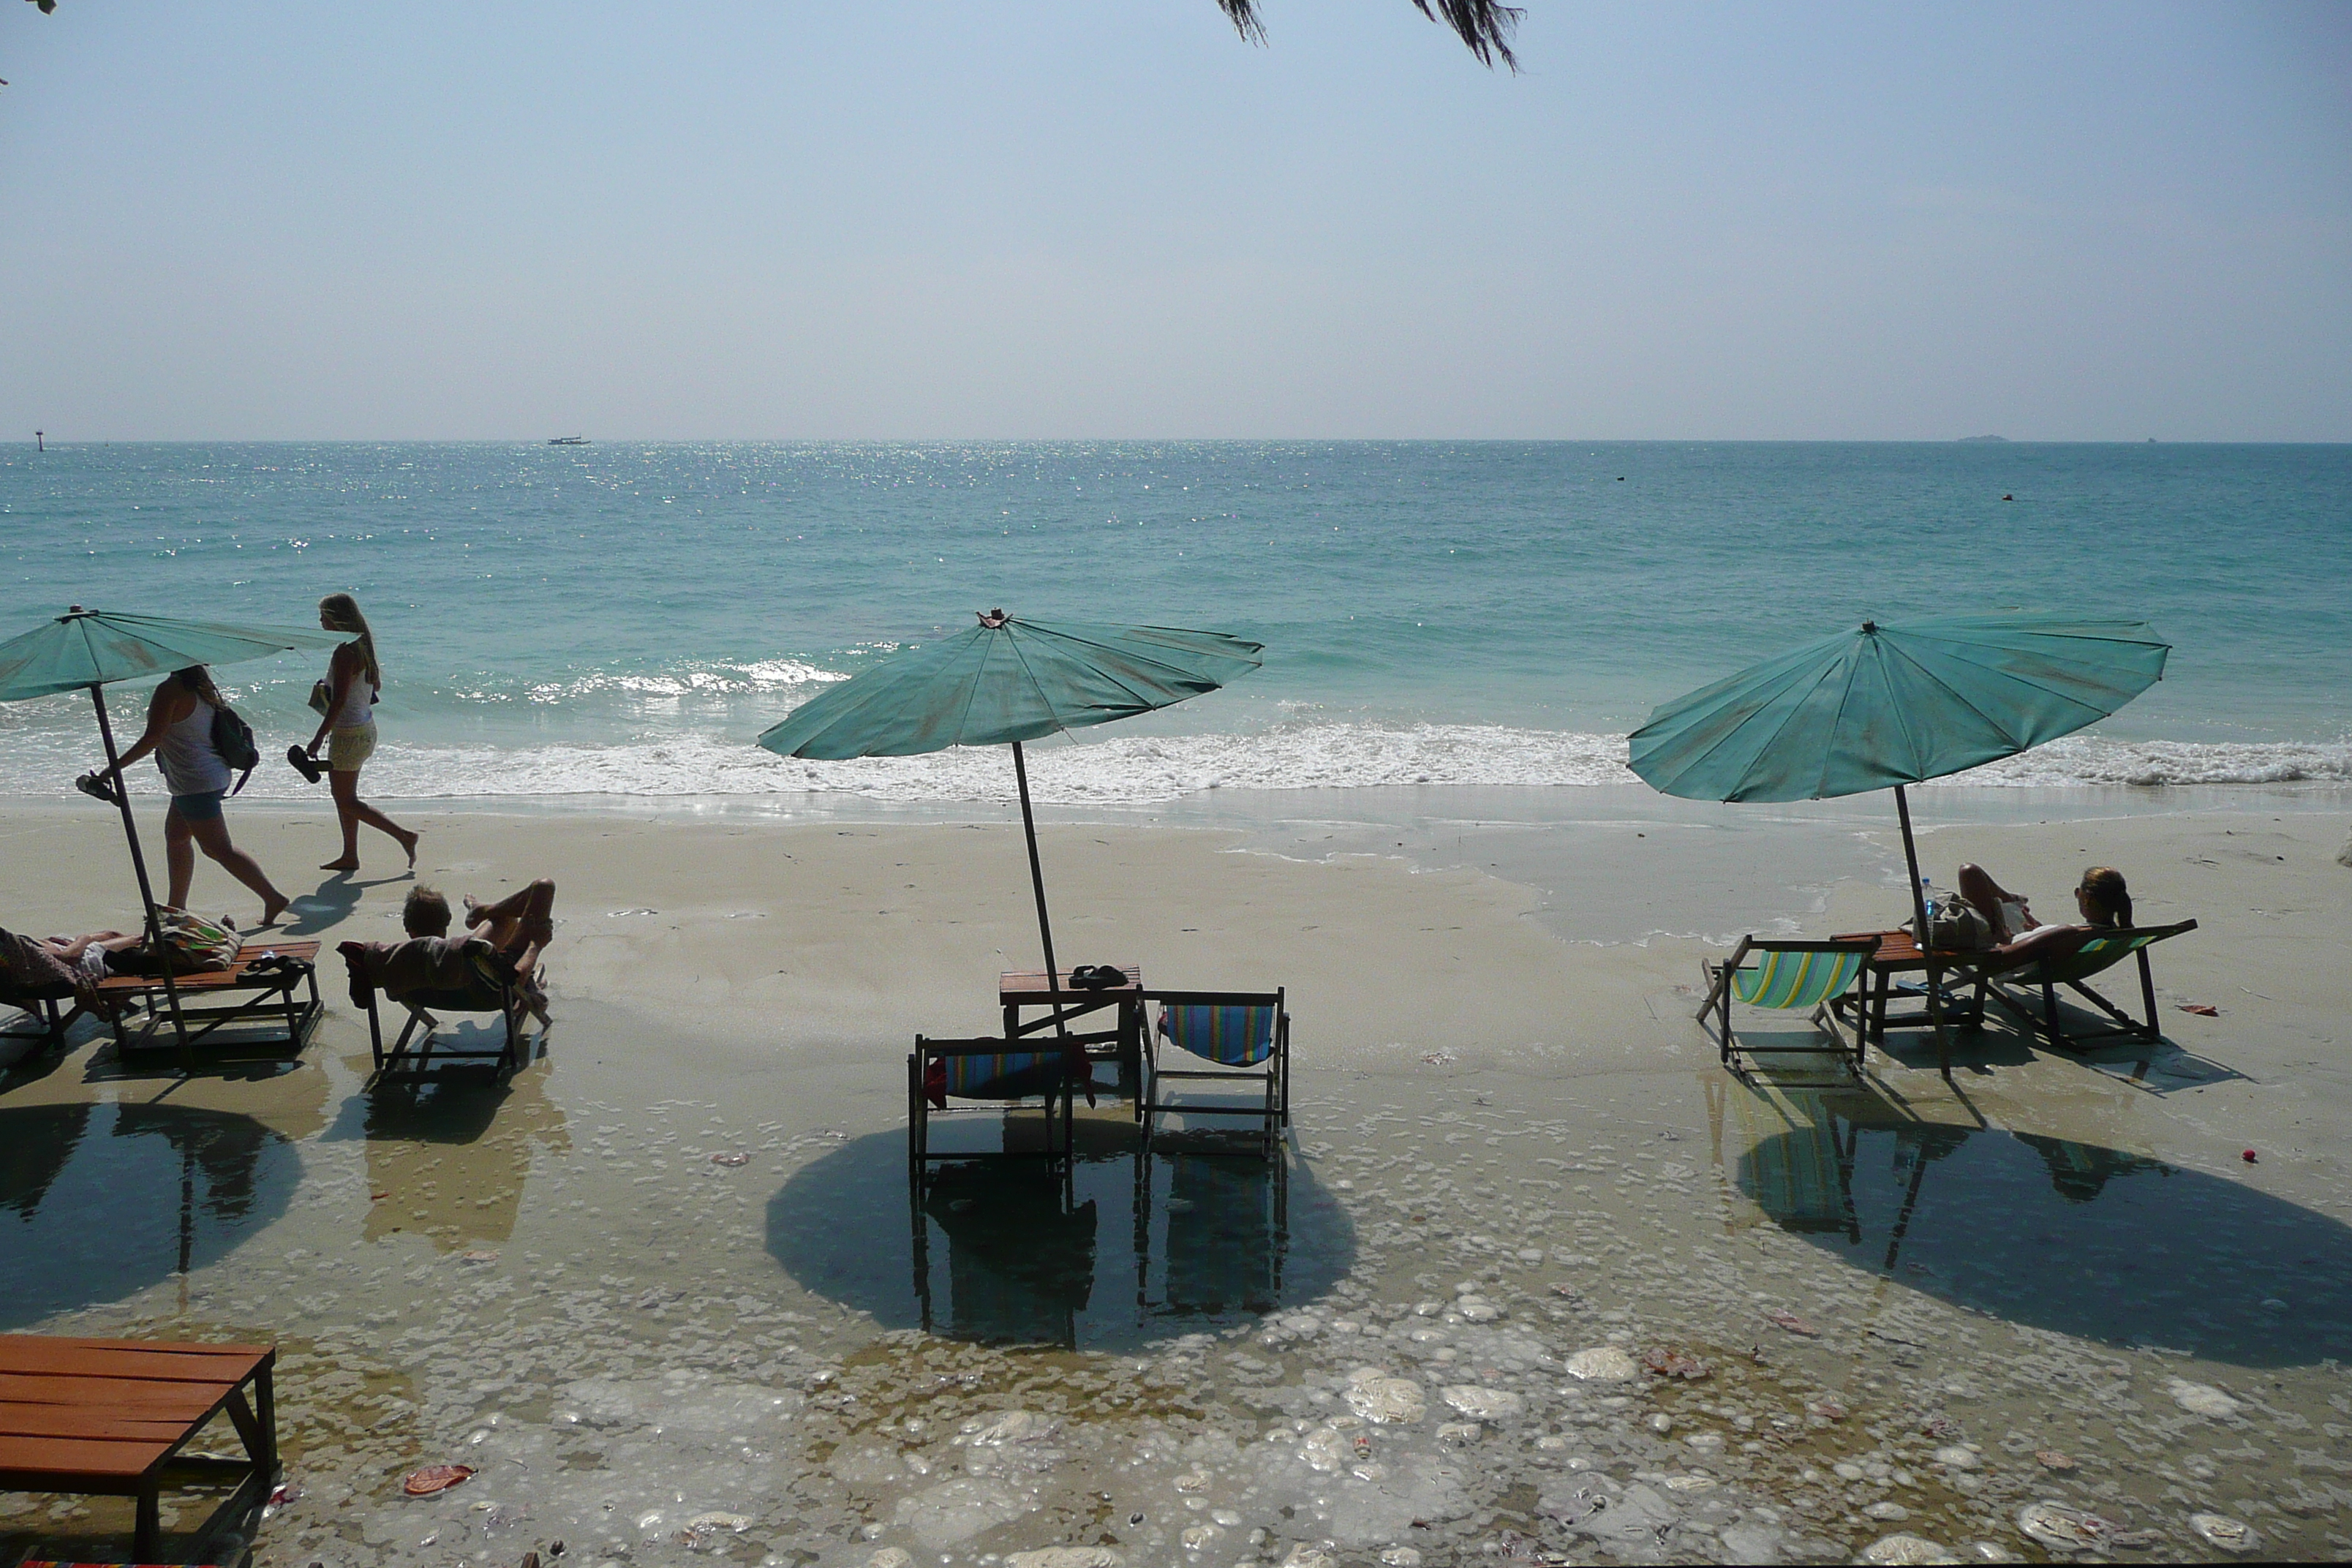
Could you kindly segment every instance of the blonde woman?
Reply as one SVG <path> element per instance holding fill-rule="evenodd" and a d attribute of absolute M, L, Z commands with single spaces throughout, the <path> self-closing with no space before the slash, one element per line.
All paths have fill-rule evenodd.
<path fill-rule="evenodd" d="M 342 837 L 341 855 L 320 867 L 330 871 L 356 871 L 359 868 L 359 827 L 363 822 L 393 837 L 401 846 L 413 870 L 419 834 L 404 829 L 358 796 L 360 771 L 377 742 L 373 710 L 381 685 L 381 671 L 370 628 L 354 598 L 345 592 L 323 597 L 318 608 L 322 629 L 358 634 L 355 640 L 339 646 L 331 658 L 327 677 L 320 684 L 325 689 L 323 718 L 307 751 L 315 761 L 322 744 L 328 747 L 327 767 Z"/>
<path fill-rule="evenodd" d="M 290 902 L 274 886 L 256 860 L 231 842 L 221 803 L 231 789 L 232 771 L 212 740 L 212 716 L 224 703 L 205 666 L 193 666 L 173 672 L 158 685 L 152 696 L 144 734 L 119 758 L 110 781 L 116 791 L 123 788 L 122 771 L 152 752 L 164 776 L 171 801 L 164 821 L 169 907 L 186 910 L 198 847 L 263 900 L 262 926 L 273 925 Z"/>

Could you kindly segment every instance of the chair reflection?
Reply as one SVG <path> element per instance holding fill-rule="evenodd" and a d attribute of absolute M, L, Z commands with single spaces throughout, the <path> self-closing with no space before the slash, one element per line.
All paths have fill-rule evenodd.
<path fill-rule="evenodd" d="M 913 1287 L 924 1331 L 978 1341 L 1062 1346 L 1123 1341 L 1146 1324 L 1169 1319 L 1272 1310 L 1280 1301 L 1287 1248 L 1287 1160 L 1133 1149 L 1123 1154 L 1083 1153 L 1068 1164 L 951 1163 L 909 1173 Z M 1103 1247 L 1099 1212 L 1123 1182 L 1131 1196 L 1131 1251 Z M 946 1244 L 944 1280 L 934 1280 L 933 1254 L 938 1241 Z M 1132 1279 L 1132 1319 L 1120 1302 Z"/>

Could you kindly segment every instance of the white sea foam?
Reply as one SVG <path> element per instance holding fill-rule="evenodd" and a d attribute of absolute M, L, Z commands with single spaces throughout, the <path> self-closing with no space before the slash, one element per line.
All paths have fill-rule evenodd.
<path fill-rule="evenodd" d="M 1500 726 L 1298 721 L 1251 732 L 1150 736 L 1098 732 L 1078 740 L 1034 742 L 1028 752 L 1033 795 L 1043 805 L 1150 805 L 1223 790 L 1269 791 L 1411 786 L 1569 787 L 1633 784 L 1622 735 L 1538 731 Z M 367 767 L 367 794 L 375 797 L 807 795 L 907 804 L 1003 803 L 1014 797 L 1013 775 L 1003 748 L 958 749 L 922 757 L 807 762 L 776 757 L 742 739 L 684 728 L 619 743 L 544 742 L 518 747 L 408 743 L 391 734 Z M 2030 787 L 2352 784 L 2352 743 L 2197 743 L 2072 737 L 1936 784 L 1939 786 Z M 95 752 L 88 734 L 48 729 L 14 737 L 0 784 L 24 794 L 57 795 Z M 255 800 L 317 797 L 273 756 L 245 794 Z M 139 788 L 154 787 L 143 766 Z"/>

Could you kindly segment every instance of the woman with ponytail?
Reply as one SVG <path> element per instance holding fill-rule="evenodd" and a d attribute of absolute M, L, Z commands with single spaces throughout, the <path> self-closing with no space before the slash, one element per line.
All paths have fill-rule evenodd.
<path fill-rule="evenodd" d="M 358 634 L 355 640 L 339 646 L 331 658 L 328 673 L 313 694 L 313 705 L 322 709 L 322 721 L 307 751 L 314 762 L 322 744 L 328 748 L 327 767 L 342 837 L 341 854 L 320 868 L 348 872 L 359 869 L 359 827 L 362 822 L 392 837 L 402 847 L 413 870 L 419 835 L 402 827 L 358 796 L 359 773 L 377 743 L 373 710 L 383 679 L 371 629 L 352 594 L 336 592 L 319 602 L 320 623 L 324 630 Z"/>

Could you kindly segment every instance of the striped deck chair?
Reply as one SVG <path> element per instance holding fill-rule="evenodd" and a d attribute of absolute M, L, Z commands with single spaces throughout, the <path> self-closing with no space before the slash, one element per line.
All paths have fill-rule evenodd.
<path fill-rule="evenodd" d="M 1874 937 L 1819 941 L 1788 941 L 1745 936 L 1727 962 L 1701 961 L 1706 995 L 1696 1016 L 1704 1026 L 1711 1014 L 1717 1019 L 1719 1057 L 1724 1067 L 1738 1072 L 1740 1055 L 1823 1055 L 1835 1057 L 1849 1071 L 1860 1074 L 1864 1042 L 1858 1029 L 1850 1047 L 1840 1031 L 1832 1004 L 1855 985 L 1878 944 Z M 1813 1021 L 1830 1044 L 1750 1046 L 1740 1041 L 1731 1027 L 1731 1005 L 1735 999 L 1751 1006 L 1783 1011 L 1811 1009 Z"/>
<path fill-rule="evenodd" d="M 2190 920 L 2168 926 L 2123 929 L 2092 937 L 2071 954 L 2036 961 L 2004 971 L 1996 966 L 1960 971 L 1959 980 L 1975 979 L 1979 1005 L 1988 995 L 2021 1021 L 2030 1032 L 2059 1048 L 2077 1052 L 2089 1043 L 2122 1037 L 2153 1041 L 2160 1037 L 2148 951 L 2158 942 L 2197 929 L 2198 921 Z M 2128 958 L 2137 959 L 2146 1019 L 2137 1020 L 2084 982 Z M 2113 1021 L 2113 1026 L 2069 1031 L 2061 1022 L 2055 989 L 2062 984 L 2099 1008 Z M 2042 1005 L 2038 1014 L 2007 988 L 2040 989 Z"/>
<path fill-rule="evenodd" d="M 1003 1037 L 937 1039 L 919 1035 L 908 1058 L 909 1163 L 919 1176 L 929 1161 L 1034 1156 L 1027 1151 L 1007 1149 L 998 1152 L 934 1152 L 928 1144 L 930 1117 L 950 1110 L 950 1100 L 986 1101 L 1006 1106 L 1029 1099 L 1042 1099 L 1045 1110 L 1045 1133 L 1042 1152 L 1048 1160 L 1067 1159 L 1072 1151 L 1075 1093 L 1089 1069 L 1082 1047 L 1070 1050 L 1016 1050 Z M 1060 1102 L 1060 1144 L 1055 1146 L 1055 1100 Z"/>
<path fill-rule="evenodd" d="M 1281 1129 L 1289 1121 L 1289 1024 L 1284 989 L 1269 993 L 1145 991 L 1146 1001 L 1159 1005 L 1158 1023 L 1146 1042 L 1147 1081 L 1142 1106 L 1146 1147 L 1161 1116 L 1246 1118 L 1259 1122 L 1261 1152 L 1271 1158 Z M 1212 1065 L 1207 1068 L 1161 1066 L 1162 1047 Z M 1247 1101 L 1204 1098 L 1199 1092 L 1245 1087 L 1252 1090 Z M 1193 1095 L 1181 1099 L 1186 1084 L 1195 1085 Z"/>

